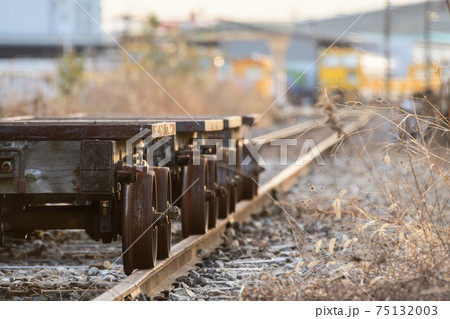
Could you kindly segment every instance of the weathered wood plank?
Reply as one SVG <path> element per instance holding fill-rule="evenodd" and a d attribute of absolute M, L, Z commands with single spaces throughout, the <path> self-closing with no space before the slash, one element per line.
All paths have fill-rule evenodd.
<path fill-rule="evenodd" d="M 24 150 L 25 154 L 25 175 L 27 184 L 26 193 L 30 194 L 55 193 L 78 193 L 77 187 L 80 183 L 79 176 L 80 156 L 80 141 L 16 141 L 9 144 Z M 15 171 L 15 177 L 11 178 L 0 178 L 0 192 L 3 194 L 12 194 L 17 193 L 17 183 L 18 175 L 16 166 Z M 14 153 L 10 155 L 17 157 Z"/>
<path fill-rule="evenodd" d="M 0 140 L 69 140 L 94 139 L 125 140 L 134 136 L 144 130 L 148 130 L 148 135 L 152 135 L 161 137 L 174 135 L 176 132 L 176 124 L 173 122 L 164 122 L 152 120 L 118 120 L 95 119 L 84 120 L 64 119 L 66 120 L 54 119 L 33 119 L 35 120 L 13 121 L 0 121 Z"/>

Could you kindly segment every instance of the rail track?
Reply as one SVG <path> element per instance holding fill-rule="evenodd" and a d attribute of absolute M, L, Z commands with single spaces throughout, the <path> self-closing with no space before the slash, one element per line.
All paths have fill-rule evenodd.
<path fill-rule="evenodd" d="M 297 164 L 289 165 L 276 175 L 271 177 L 265 184 L 259 185 L 256 196 L 252 199 L 237 203 L 235 212 L 225 218 L 218 221 L 215 228 L 202 235 L 193 235 L 181 241 L 172 247 L 172 255 L 167 259 L 158 262 L 154 269 L 146 270 L 138 270 L 133 273 L 113 287 L 94 299 L 96 301 L 132 300 L 138 296 L 144 294 L 152 297 L 158 295 L 160 291 L 169 288 L 176 278 L 186 273 L 198 260 L 197 251 L 202 250 L 207 250 L 217 245 L 220 241 L 223 234 L 230 223 L 241 222 L 249 219 L 252 214 L 260 210 L 271 201 L 277 192 L 285 192 L 308 170 L 308 166 L 314 161 L 316 157 L 328 150 L 341 140 L 340 134 L 334 133 L 323 138 L 317 146 L 317 151 L 307 153 L 297 160 Z M 263 139 L 266 146 L 270 140 L 292 137 L 325 123 L 326 119 L 320 119 L 297 125 L 271 133 L 252 138 L 252 142 Z M 343 132 L 350 134 L 363 127 L 369 122 L 371 116 L 363 115 L 354 120 L 347 123 L 343 128 Z"/>

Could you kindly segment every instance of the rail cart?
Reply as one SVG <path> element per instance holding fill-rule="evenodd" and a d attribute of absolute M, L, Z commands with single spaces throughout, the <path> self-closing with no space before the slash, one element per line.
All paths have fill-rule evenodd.
<path fill-rule="evenodd" d="M 200 234 L 215 226 L 218 217 L 226 217 L 234 208 L 239 199 L 251 199 L 254 195 L 252 177 L 256 166 L 253 160 L 248 167 L 240 167 L 241 162 L 248 154 L 241 136 L 242 116 L 227 117 L 201 117 L 195 120 L 180 117 L 148 118 L 113 117 L 45 119 L 12 119 L 0 121 L 0 245 L 12 238 L 22 238 L 36 230 L 51 229 L 84 229 L 94 239 L 109 243 L 122 235 L 123 262 L 125 273 L 130 274 L 134 269 L 154 267 L 157 259 L 169 257 L 171 245 L 171 224 L 173 219 L 178 218 L 181 209 L 183 235 Z"/>
<path fill-rule="evenodd" d="M 129 273 L 136 268 L 151 268 L 156 264 L 158 228 L 164 232 L 171 232 L 156 221 L 171 200 L 169 191 L 165 192 L 161 186 L 158 198 L 156 178 L 159 184 L 170 184 L 170 172 L 168 168 L 153 168 L 146 164 L 136 153 L 137 146 L 146 138 L 149 146 L 166 137 L 173 137 L 176 132 L 176 125 L 172 122 L 155 122 L 130 120 L 80 119 L 33 119 L 29 120 L 0 121 L 0 196 L 1 213 L 0 244 L 12 237 L 21 238 L 37 229 L 84 229 L 94 239 L 108 243 L 122 235 L 123 257 L 125 272 Z M 178 211 L 174 207 L 166 215 L 168 219 L 177 217 Z"/>

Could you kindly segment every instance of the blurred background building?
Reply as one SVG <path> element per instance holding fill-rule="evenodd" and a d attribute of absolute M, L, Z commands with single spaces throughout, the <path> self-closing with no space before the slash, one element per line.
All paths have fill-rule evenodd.
<path fill-rule="evenodd" d="M 262 94 L 277 97 L 289 87 L 286 98 L 278 102 L 297 104 L 312 104 L 317 96 L 317 87 L 336 88 L 351 91 L 353 97 L 367 101 L 386 95 L 386 84 L 389 88 L 390 98 L 395 100 L 429 88 L 438 91 L 443 79 L 448 79 L 447 70 L 440 67 L 450 64 L 450 17 L 445 0 L 437 0 L 399 6 L 389 6 L 384 9 L 368 12 L 360 17 L 360 13 L 294 23 L 241 23 L 230 21 L 220 21 L 209 27 L 190 28 L 183 34 L 195 45 L 216 46 L 223 54 L 226 62 L 220 73 L 233 76 L 245 86 L 252 87 Z"/>
<path fill-rule="evenodd" d="M 450 64 L 450 17 L 446 2 L 442 0 L 438 0 L 400 6 L 392 6 L 383 10 L 378 10 L 366 13 L 345 35 L 343 39 L 347 44 L 347 48 L 330 50 L 319 63 L 319 85 L 324 86 L 339 85 L 343 87 L 357 89 L 370 99 L 374 95 L 380 96 L 385 88 L 386 81 L 390 82 L 392 98 L 394 99 L 421 91 L 428 87 L 434 90 L 438 90 L 443 78 L 448 79 L 448 72 L 446 68 L 441 68 Z M 321 43 L 321 47 L 327 47 L 337 38 L 358 18 L 359 14 L 353 14 L 320 20 L 297 23 L 298 27 L 309 26 L 328 40 Z M 389 79 L 386 79 L 386 70 L 389 66 Z"/>
<path fill-rule="evenodd" d="M 16 0 L 12 1 L 0 1 L 0 58 L 35 56 L 60 56 L 64 50 L 71 48 L 82 49 L 88 47 L 97 48 L 105 45 L 105 36 L 96 23 L 71 0 Z M 100 0 L 77 0 L 95 20 L 101 23 L 101 13 Z"/>

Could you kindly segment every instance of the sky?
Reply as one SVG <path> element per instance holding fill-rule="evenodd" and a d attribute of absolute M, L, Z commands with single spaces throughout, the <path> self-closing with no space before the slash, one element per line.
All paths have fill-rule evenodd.
<path fill-rule="evenodd" d="M 153 12 L 161 21 L 186 20 L 193 11 L 200 19 L 211 20 L 219 18 L 231 20 L 244 21 L 287 22 L 320 18 L 343 14 L 360 12 L 370 9 L 379 9 L 384 7 L 386 0 L 261 0 L 126 0 L 101 0 L 103 23 L 115 23 L 125 15 L 144 18 Z M 392 5 L 422 2 L 425 0 L 390 0 Z"/>

